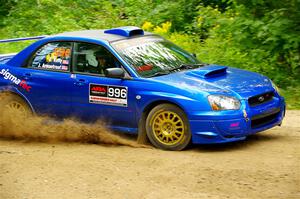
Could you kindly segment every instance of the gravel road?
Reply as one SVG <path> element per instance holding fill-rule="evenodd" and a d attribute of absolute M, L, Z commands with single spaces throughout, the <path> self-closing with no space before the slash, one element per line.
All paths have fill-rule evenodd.
<path fill-rule="evenodd" d="M 45 199 L 68 198 L 72 199 L 109 198 L 148 199 L 167 198 L 177 199 L 189 198 L 252 198 L 300 198 L 300 111 L 288 111 L 283 125 L 259 134 L 253 135 L 245 141 L 221 145 L 199 146 L 192 146 L 189 150 L 178 152 L 173 152 L 144 148 L 135 148 L 127 146 L 116 146 L 74 143 L 51 143 L 29 142 L 0 139 L 0 199 Z"/>

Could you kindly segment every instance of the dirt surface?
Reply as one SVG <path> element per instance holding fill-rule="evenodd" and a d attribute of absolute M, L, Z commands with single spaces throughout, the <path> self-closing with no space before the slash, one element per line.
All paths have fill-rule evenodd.
<path fill-rule="evenodd" d="M 90 198 L 126 198 L 130 199 L 153 198 L 234 198 L 300 198 L 300 111 L 289 111 L 282 127 L 278 127 L 250 137 L 245 141 L 230 144 L 203 146 L 193 146 L 188 150 L 180 152 L 171 152 L 145 148 L 135 148 L 127 146 L 115 146 L 75 143 L 51 143 L 29 142 L 0 139 L 0 199 L 63 198 L 81 199 Z"/>

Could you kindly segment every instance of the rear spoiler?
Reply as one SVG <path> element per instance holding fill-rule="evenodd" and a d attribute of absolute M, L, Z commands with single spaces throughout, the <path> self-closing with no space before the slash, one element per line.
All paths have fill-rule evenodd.
<path fill-rule="evenodd" d="M 0 43 L 5 43 L 16 42 L 30 40 L 38 40 L 46 37 L 46 35 L 42 36 L 36 36 L 32 37 L 16 38 L 8 39 L 0 40 Z"/>

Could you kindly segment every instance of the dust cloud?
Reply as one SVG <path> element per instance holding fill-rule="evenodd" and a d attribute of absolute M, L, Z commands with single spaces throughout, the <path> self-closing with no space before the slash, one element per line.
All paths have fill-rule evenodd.
<path fill-rule="evenodd" d="M 15 140 L 19 140 L 41 142 L 68 142 L 87 143 L 96 144 L 119 145 L 123 145 L 138 148 L 149 148 L 148 146 L 142 145 L 132 140 L 124 138 L 114 133 L 105 127 L 105 123 L 101 121 L 98 121 L 93 124 L 88 124 L 80 122 L 75 119 L 65 119 L 62 121 L 55 121 L 51 118 L 47 117 L 35 116 L 25 117 L 12 111 L 6 110 L 5 113 L 0 114 L 0 138 L 4 139 Z M 3 107 L 0 101 L 0 106 L 3 111 Z"/>

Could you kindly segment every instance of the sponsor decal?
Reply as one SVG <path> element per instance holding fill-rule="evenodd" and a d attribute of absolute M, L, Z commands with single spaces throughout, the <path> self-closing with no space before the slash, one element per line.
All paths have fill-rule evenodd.
<path fill-rule="evenodd" d="M 68 65 L 69 64 L 69 60 L 63 60 L 62 63 L 64 65 Z"/>
<path fill-rule="evenodd" d="M 119 106 L 127 107 L 127 101 L 128 101 L 127 97 L 128 91 L 127 87 L 116 86 L 106 85 L 90 84 L 89 87 L 89 102 L 91 103 L 108 105 Z"/>
<path fill-rule="evenodd" d="M 62 65 L 61 68 L 62 70 L 67 71 L 68 70 L 68 66 Z"/>
<path fill-rule="evenodd" d="M 46 61 L 49 62 L 57 62 L 61 63 L 61 59 L 68 59 L 70 56 L 71 50 L 72 49 L 68 48 L 59 47 L 52 50 L 54 51 L 46 56 Z"/>
<path fill-rule="evenodd" d="M 41 65 L 39 63 L 38 68 L 48 69 L 55 70 L 69 71 L 68 70 L 68 66 L 62 65 L 60 65 L 46 64 L 45 63 Z"/>
<path fill-rule="evenodd" d="M 150 71 L 153 69 L 153 66 L 149 64 L 145 64 L 147 65 L 144 65 L 137 67 L 137 70 L 141 72 Z"/>
<path fill-rule="evenodd" d="M 3 69 L 0 71 L 0 75 L 2 75 L 5 80 L 9 80 L 10 81 L 14 84 L 17 85 L 22 88 L 28 92 L 30 92 L 31 86 L 29 86 L 25 80 L 21 80 L 19 79 L 15 76 L 9 72 L 9 69 Z"/>

